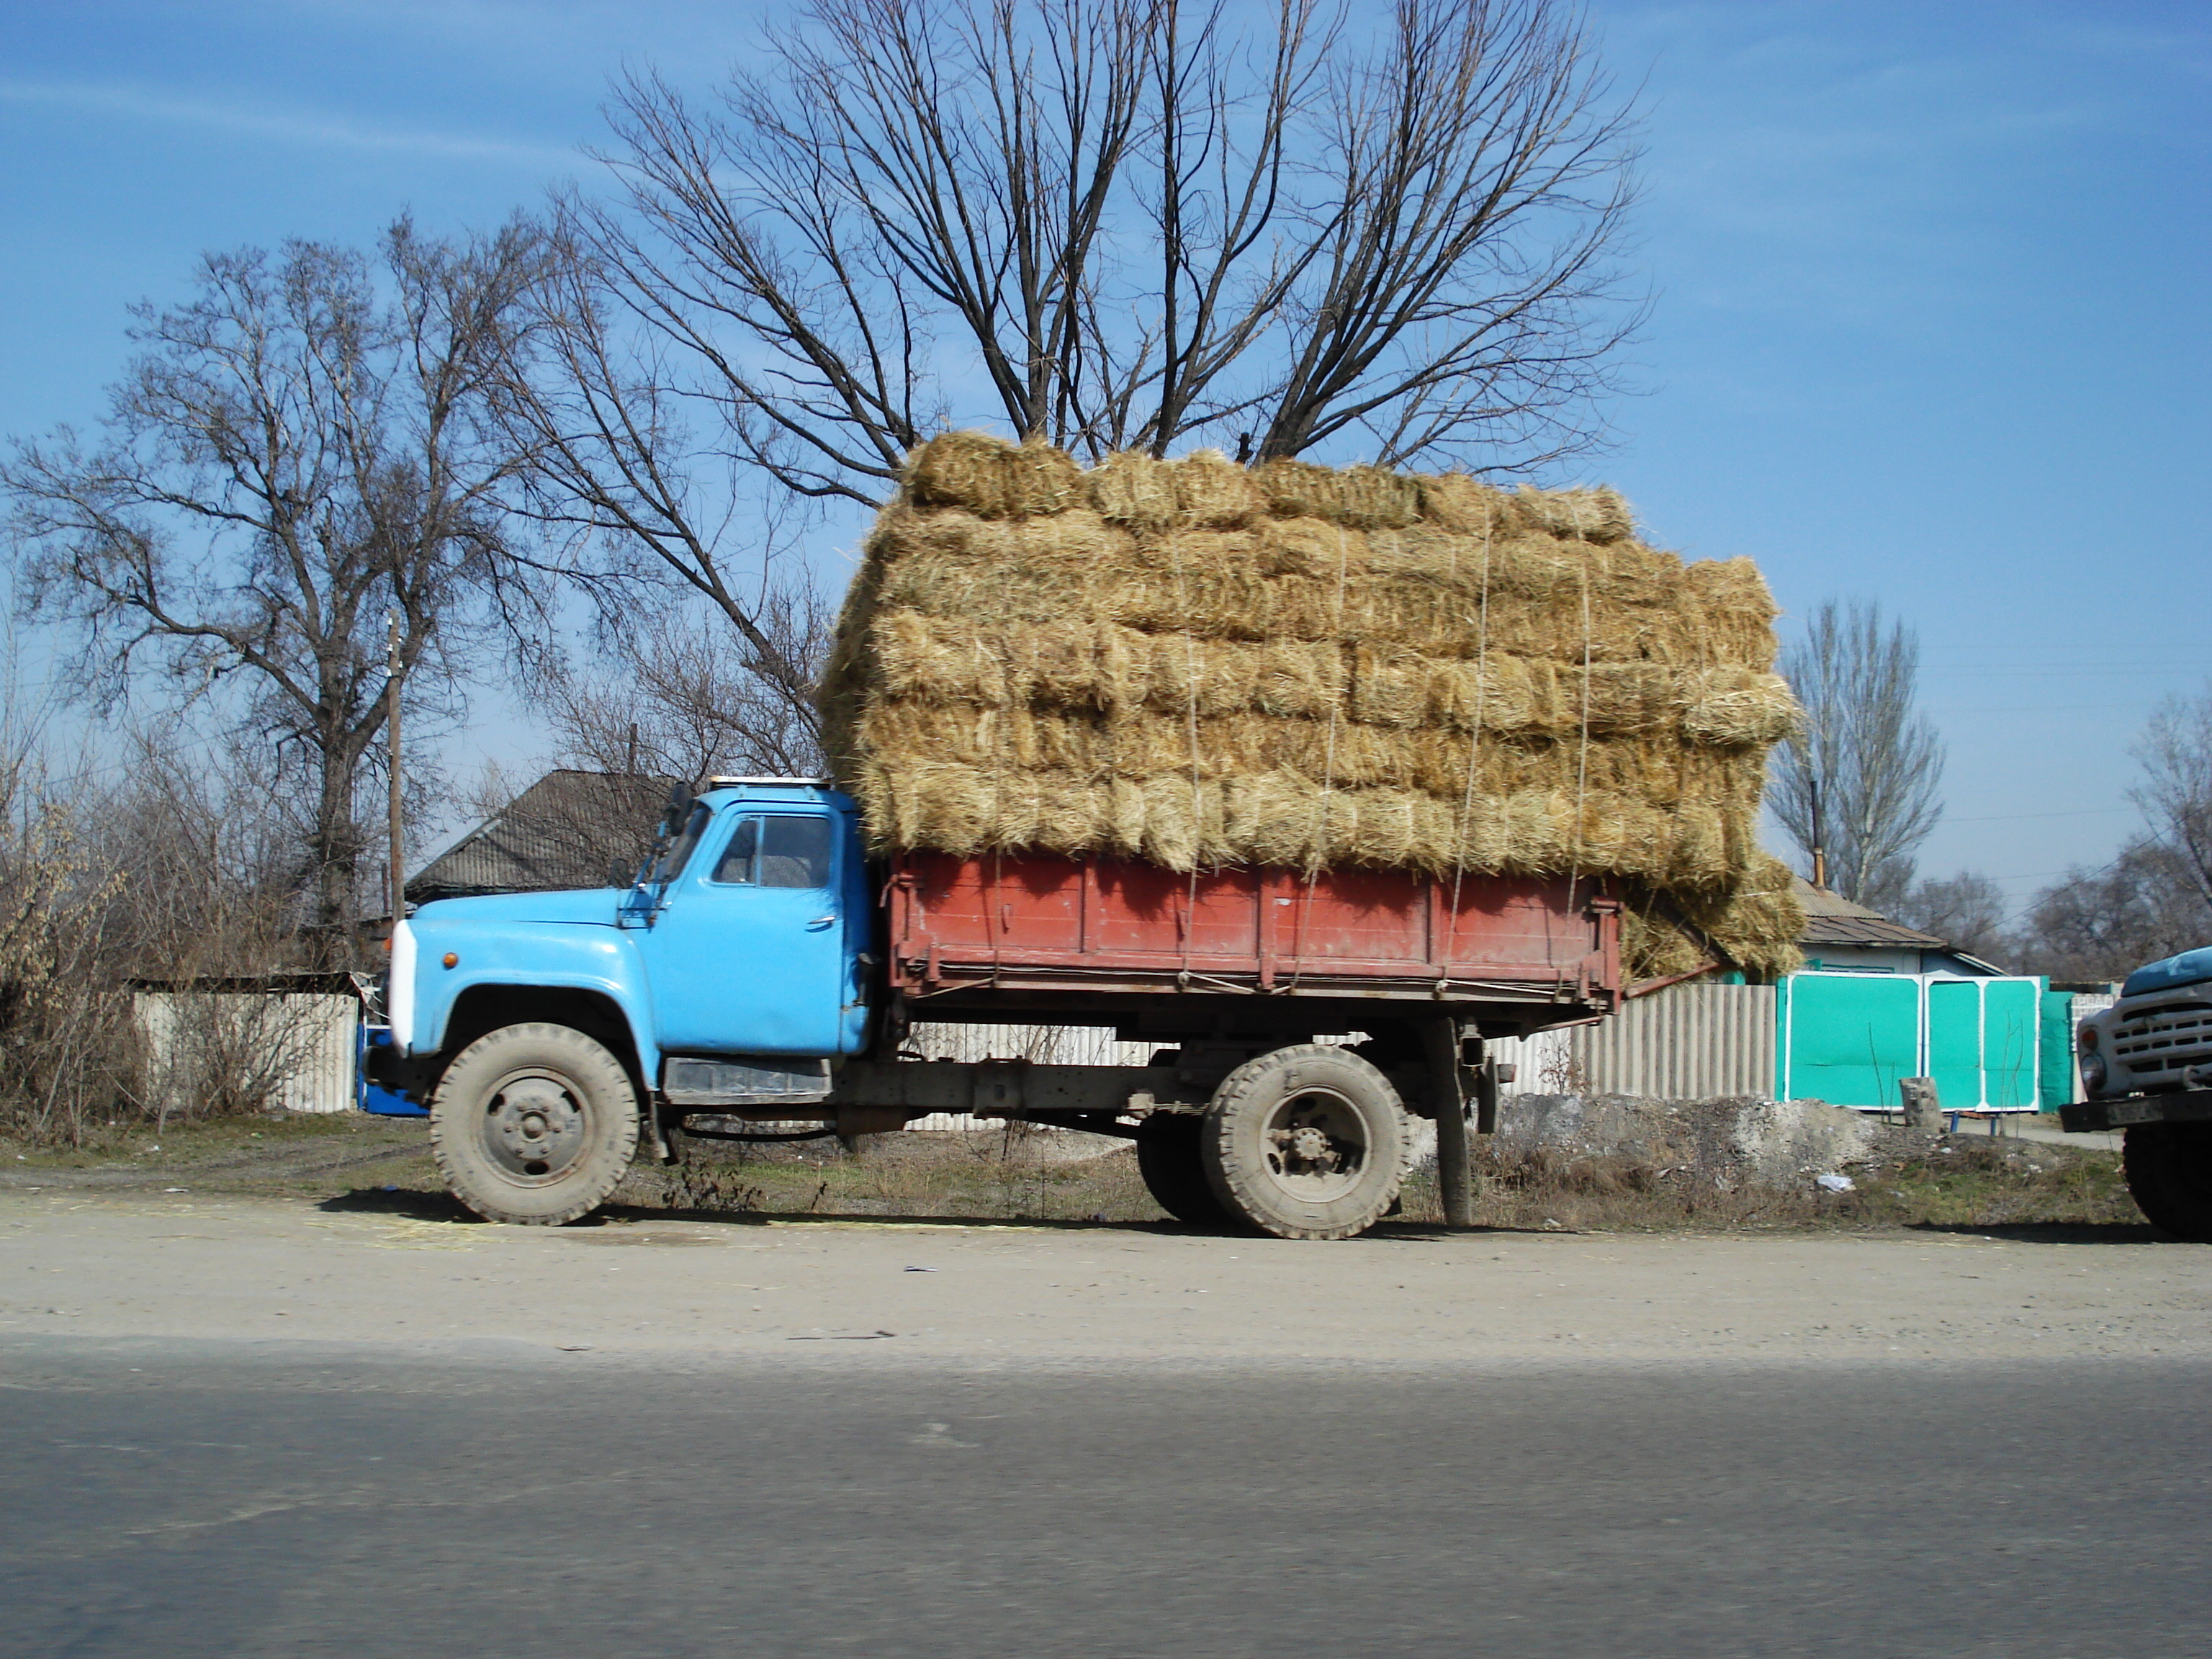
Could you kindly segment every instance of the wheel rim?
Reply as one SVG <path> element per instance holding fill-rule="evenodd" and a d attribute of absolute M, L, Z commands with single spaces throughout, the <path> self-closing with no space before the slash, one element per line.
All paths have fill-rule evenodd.
<path fill-rule="evenodd" d="M 557 1073 L 534 1068 L 510 1074 L 492 1091 L 478 1122 L 480 1145 L 492 1165 L 515 1184 L 532 1187 L 554 1185 L 573 1172 L 588 1151 L 591 1114 L 582 1090 Z"/>
<path fill-rule="evenodd" d="M 1348 1097 L 1332 1090 L 1313 1088 L 1287 1097 L 1269 1113 L 1261 1129 L 1264 1163 L 1274 1183 L 1285 1194 L 1308 1203 L 1325 1204 L 1348 1196 L 1357 1188 L 1366 1169 L 1369 1150 L 1365 1119 Z"/>

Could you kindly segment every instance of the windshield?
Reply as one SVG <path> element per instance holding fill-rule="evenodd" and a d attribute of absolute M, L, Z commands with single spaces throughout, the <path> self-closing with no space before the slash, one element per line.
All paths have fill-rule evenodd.
<path fill-rule="evenodd" d="M 696 848 L 713 815 L 711 810 L 702 803 L 694 805 L 679 835 L 663 851 L 647 878 L 650 884 L 665 884 L 673 880 L 681 873 Z"/>

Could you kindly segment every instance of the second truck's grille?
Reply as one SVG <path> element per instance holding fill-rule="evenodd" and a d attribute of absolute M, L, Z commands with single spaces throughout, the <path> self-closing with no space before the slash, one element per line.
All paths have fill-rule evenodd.
<path fill-rule="evenodd" d="M 2199 1004 L 2168 1005 L 2120 1024 L 2113 1030 L 2112 1048 L 2115 1058 L 2130 1071 L 2138 1073 L 2172 1071 L 2191 1060 L 2212 1056 L 2212 1006 Z"/>

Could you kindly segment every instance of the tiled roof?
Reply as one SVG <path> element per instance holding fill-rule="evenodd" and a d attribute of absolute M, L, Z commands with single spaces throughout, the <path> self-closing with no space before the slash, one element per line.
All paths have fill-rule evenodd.
<path fill-rule="evenodd" d="M 1799 879 L 1795 882 L 1796 893 L 1806 916 L 1806 925 L 1798 942 L 1802 945 L 1894 947 L 1923 950 L 1947 950 L 1948 941 L 1896 922 L 1868 908 Z"/>
<path fill-rule="evenodd" d="M 634 869 L 645 855 L 674 782 L 669 779 L 562 769 L 549 772 L 511 803 L 410 878 L 404 890 L 415 903 L 453 896 L 605 886 L 616 860 Z"/>

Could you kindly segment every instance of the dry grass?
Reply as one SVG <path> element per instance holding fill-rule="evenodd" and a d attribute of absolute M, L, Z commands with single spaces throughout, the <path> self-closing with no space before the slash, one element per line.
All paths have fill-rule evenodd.
<path fill-rule="evenodd" d="M 343 1113 L 278 1116 L 260 1114 L 173 1121 L 158 1130 L 148 1121 L 127 1120 L 90 1125 L 81 1146 L 60 1146 L 0 1137 L 0 1179 L 10 1186 L 92 1190 L 185 1187 L 194 1192 L 320 1198 L 359 1190 L 436 1191 L 440 1182 L 429 1153 L 426 1121 Z"/>
<path fill-rule="evenodd" d="M 824 686 L 825 740 L 838 781 L 858 798 L 878 848 L 1108 854 L 1185 869 L 1236 864 L 1615 877 L 1639 920 L 1628 936 L 1631 977 L 1683 971 L 1715 948 L 1734 963 L 1766 975 L 1792 968 L 1799 921 L 1785 878 L 1754 840 L 1766 750 L 1796 716 L 1788 688 L 1774 673 L 1773 601 L 1748 562 L 1693 565 L 1637 541 L 1628 506 L 1610 490 L 1504 492 L 1463 477 L 1428 477 L 1279 461 L 1248 471 L 1210 453 L 1171 463 L 1116 455 L 1088 473 L 1056 450 L 954 433 L 911 456 L 902 496 L 878 520 L 844 610 Z"/>
<path fill-rule="evenodd" d="M 2118 1153 L 1960 1135 L 1934 1147 L 1850 1165 L 1854 1191 L 1827 1193 L 1808 1178 L 1788 1186 L 1717 1184 L 1687 1164 L 1661 1164 L 1617 1156 L 1564 1156 L 1540 1151 L 1502 1154 L 1486 1149 L 1478 1152 L 1477 1224 L 1516 1230 L 1649 1231 L 1770 1229 L 1795 1230 L 2031 1226 L 2142 1226 L 2144 1220 L 2126 1189 Z M 1432 1168 L 1418 1171 L 1403 1200 L 1406 1219 L 1437 1224 L 1442 1218 Z"/>
<path fill-rule="evenodd" d="M 1961 1134 L 1933 1149 L 1893 1152 L 1851 1169 L 1857 1189 L 1838 1195 L 1812 1186 L 1717 1188 L 1686 1167 L 1608 1157 L 1505 1156 L 1479 1149 L 1476 1218 L 1481 1227 L 1534 1231 L 1686 1231 L 2143 1226 L 2112 1152 Z M 977 1220 L 1169 1224 L 1145 1190 L 1127 1146 L 1020 1126 L 972 1134 L 914 1133 L 870 1138 L 854 1155 L 830 1142 L 748 1149 L 693 1142 L 682 1165 L 636 1164 L 616 1194 L 615 1206 L 635 1212 L 900 1217 Z M 77 1149 L 0 1140 L 0 1186 L 97 1191 L 187 1187 L 191 1192 L 293 1198 L 463 1219 L 462 1207 L 442 1193 L 422 1121 L 346 1115 L 221 1120 L 176 1126 L 156 1139 L 139 1125 L 109 1127 Z M 1432 1168 L 1421 1169 L 1407 1185 L 1396 1224 L 1432 1225 L 1441 1222 Z"/>

